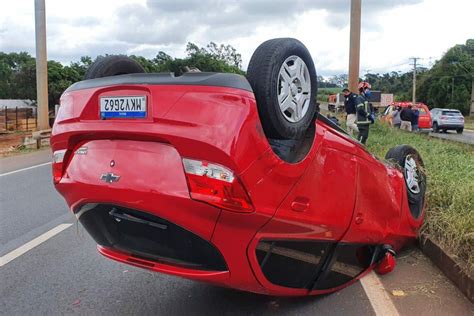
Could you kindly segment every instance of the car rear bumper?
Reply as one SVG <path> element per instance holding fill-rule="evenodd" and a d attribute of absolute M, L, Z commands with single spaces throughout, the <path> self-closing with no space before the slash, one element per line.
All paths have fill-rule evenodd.
<path fill-rule="evenodd" d="M 423 133 L 428 133 L 432 132 L 432 128 L 418 128 L 418 132 Z"/>
<path fill-rule="evenodd" d="M 455 124 L 449 123 L 451 124 L 442 124 L 438 125 L 438 128 L 441 129 L 447 129 L 454 130 L 462 128 L 464 128 L 464 124 Z"/>

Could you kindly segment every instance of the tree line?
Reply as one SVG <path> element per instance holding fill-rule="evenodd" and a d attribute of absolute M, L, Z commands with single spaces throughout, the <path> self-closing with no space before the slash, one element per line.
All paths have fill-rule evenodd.
<path fill-rule="evenodd" d="M 171 72 L 179 76 L 190 68 L 197 68 L 203 71 L 245 74 L 242 70 L 242 57 L 231 45 L 221 45 L 211 42 L 205 47 L 200 47 L 193 43 L 188 43 L 186 49 L 186 56 L 182 58 L 174 58 L 160 50 L 154 58 L 150 59 L 140 56 L 131 55 L 130 57 L 140 63 L 146 72 Z M 25 52 L 15 53 L 8 53 L 0 52 L 0 99 L 36 99 L 36 65 L 35 58 Z M 48 60 L 48 96 L 50 108 L 57 104 L 61 95 L 70 85 L 83 79 L 87 70 L 94 60 L 88 56 L 84 56 L 78 61 L 73 62 L 65 66 L 54 60 Z"/>
<path fill-rule="evenodd" d="M 474 80 L 474 39 L 468 39 L 465 44 L 456 45 L 452 47 L 429 69 L 421 67 L 417 69 L 417 88 L 416 95 L 417 101 L 425 103 L 431 108 L 435 107 L 446 108 L 454 108 L 459 110 L 464 114 L 468 114 L 470 109 L 470 104 L 472 89 L 472 80 Z M 394 72 L 383 74 L 367 74 L 366 78 L 371 84 L 374 90 L 379 90 L 385 93 L 393 93 L 397 101 L 411 101 L 413 88 L 413 70 L 405 73 Z"/>
<path fill-rule="evenodd" d="M 461 45 L 456 45 L 448 50 L 430 69 L 424 68 L 417 69 L 417 100 L 425 103 L 431 107 L 446 107 L 460 109 L 465 115 L 469 112 L 472 82 L 474 73 L 474 39 L 470 39 Z M 175 58 L 160 50 L 154 58 L 149 59 L 141 56 L 130 56 L 143 66 L 147 72 L 171 72 L 178 76 L 192 68 L 197 68 L 203 71 L 245 74 L 242 68 L 242 57 L 232 45 L 217 44 L 211 41 L 206 47 L 200 47 L 193 43 L 188 43 L 186 47 L 186 56 L 182 58 Z M 0 52 L 0 99 L 36 99 L 36 80 L 35 59 L 26 52 L 16 53 L 6 53 Z M 53 106 L 57 103 L 62 92 L 70 85 L 81 80 L 93 61 L 92 57 L 84 56 L 78 61 L 73 62 L 65 66 L 58 62 L 53 60 L 48 61 L 48 72 L 49 104 Z M 371 83 L 373 90 L 378 90 L 384 93 L 394 93 L 396 101 L 411 100 L 412 93 L 413 73 L 409 71 L 404 73 L 398 72 L 391 72 L 383 74 L 367 74 L 365 79 Z M 347 75 L 343 74 L 326 79 L 318 75 L 318 83 L 320 88 L 333 88 L 347 86 Z"/>

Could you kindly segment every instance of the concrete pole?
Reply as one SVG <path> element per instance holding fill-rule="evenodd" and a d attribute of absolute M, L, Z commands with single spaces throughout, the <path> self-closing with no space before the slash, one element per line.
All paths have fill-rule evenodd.
<path fill-rule="evenodd" d="M 36 70 L 37 92 L 37 123 L 38 121 L 37 129 L 42 130 L 49 129 L 48 100 L 48 89 L 47 66 L 46 30 L 45 7 L 45 0 L 35 0 L 35 25 L 36 47 Z"/>
<path fill-rule="evenodd" d="M 417 60 L 418 58 L 414 57 L 413 60 L 413 86 L 412 91 L 413 89 L 412 96 L 412 102 L 413 106 L 416 105 L 416 70 L 417 64 L 416 66 Z"/>
<path fill-rule="evenodd" d="M 359 70 L 360 64 L 360 43 L 361 21 L 361 0 L 351 0 L 351 7 L 350 30 L 350 40 L 349 63 L 349 69 L 348 88 L 353 92 L 358 93 Z"/>

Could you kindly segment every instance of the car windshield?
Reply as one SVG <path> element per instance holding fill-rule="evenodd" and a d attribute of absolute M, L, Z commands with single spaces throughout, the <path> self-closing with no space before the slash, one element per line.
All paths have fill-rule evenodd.
<path fill-rule="evenodd" d="M 458 111 L 442 111 L 442 115 L 447 116 L 461 116 L 461 113 Z"/>

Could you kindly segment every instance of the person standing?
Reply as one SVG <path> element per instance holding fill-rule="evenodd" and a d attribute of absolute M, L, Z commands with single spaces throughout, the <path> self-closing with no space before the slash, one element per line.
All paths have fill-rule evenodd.
<path fill-rule="evenodd" d="M 412 122 L 414 119 L 414 114 L 412 110 L 412 106 L 410 103 L 408 106 L 401 111 L 400 116 L 401 120 L 401 124 L 400 129 L 412 132 Z"/>
<path fill-rule="evenodd" d="M 347 113 L 346 121 L 346 125 L 348 133 L 352 136 L 357 132 L 358 132 L 358 128 L 356 124 L 356 108 L 358 95 L 354 93 L 353 93 L 348 89 L 346 88 L 342 91 L 345 98 L 344 104 L 346 115 Z"/>
<path fill-rule="evenodd" d="M 391 115 L 392 115 L 392 123 L 393 127 L 400 129 L 401 121 L 400 115 L 401 109 L 399 106 L 396 106 L 394 111 L 393 111 Z"/>
<path fill-rule="evenodd" d="M 412 125 L 412 131 L 417 132 L 418 130 L 419 112 L 419 110 L 416 106 L 413 111 Z"/>
<path fill-rule="evenodd" d="M 357 119 L 356 123 L 359 131 L 357 139 L 363 144 L 365 145 L 368 138 L 370 125 L 373 121 L 369 107 L 369 102 L 368 100 L 371 94 L 370 88 L 371 88 L 370 84 L 366 82 L 361 82 L 359 85 L 359 95 L 357 98 L 357 104 L 356 109 Z"/>

